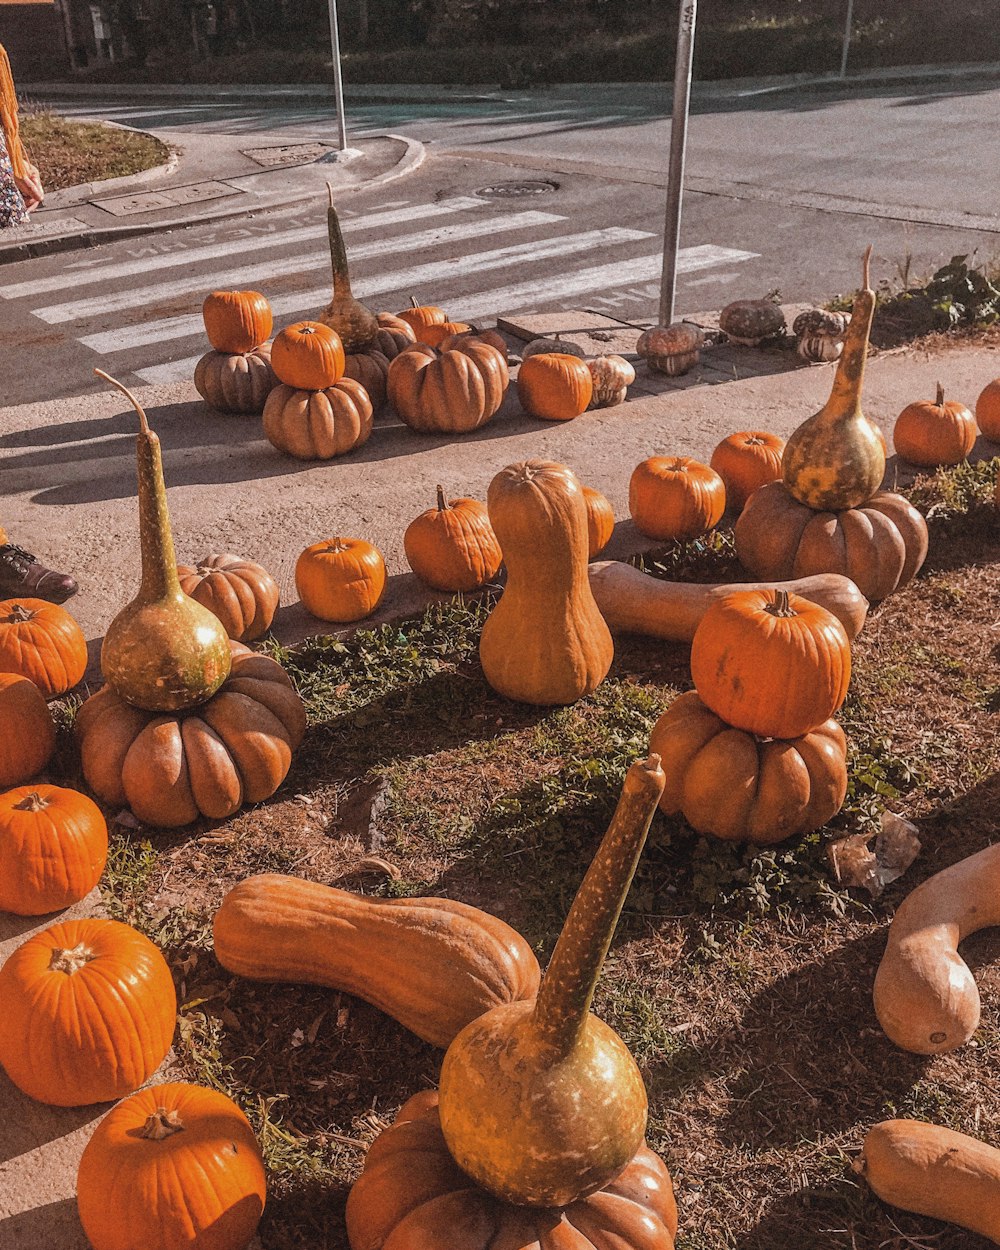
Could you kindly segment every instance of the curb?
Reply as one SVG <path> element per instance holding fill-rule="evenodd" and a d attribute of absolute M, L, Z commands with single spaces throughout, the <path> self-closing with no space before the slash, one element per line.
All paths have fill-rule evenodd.
<path fill-rule="evenodd" d="M 63 188 L 46 197 L 45 208 L 70 208 L 85 203 L 96 195 L 127 191 L 134 187 L 142 187 L 172 174 L 178 168 L 179 158 L 177 152 L 172 152 L 169 159 L 162 164 L 134 174 Z"/>

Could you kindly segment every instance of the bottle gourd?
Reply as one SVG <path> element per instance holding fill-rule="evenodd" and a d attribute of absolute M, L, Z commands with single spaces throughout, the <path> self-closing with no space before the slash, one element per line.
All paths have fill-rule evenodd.
<path fill-rule="evenodd" d="M 328 234 L 331 259 L 333 288 L 331 302 L 315 319 L 336 331 L 341 338 L 345 353 L 362 352 L 374 345 L 379 329 L 376 317 L 367 306 L 356 299 L 352 293 L 344 240 L 333 200 L 333 187 L 328 183 Z"/>
<path fill-rule="evenodd" d="M 102 645 L 101 667 L 108 684 L 128 704 L 151 711 L 179 711 L 207 702 L 229 676 L 231 661 L 229 641 L 224 626 L 214 614 L 182 592 L 179 583 L 165 489 L 159 438 L 150 428 L 144 410 L 128 389 L 98 369 L 94 372 L 122 392 L 134 407 L 141 423 L 137 443 L 138 494 L 142 576 L 139 593 L 111 620 Z"/>
<path fill-rule="evenodd" d="M 445 1056 L 440 1079 L 440 1122 L 445 1141 L 458 1166 L 479 1185 L 502 1200 L 529 1207 L 557 1207 L 569 1204 L 614 1180 L 643 1145 L 648 1103 L 642 1077 L 623 1040 L 589 1010 L 595 988 L 665 781 L 658 755 L 631 766 L 614 817 L 572 905 L 535 1001 L 500 1005 L 472 1022 L 454 1039 Z"/>
<path fill-rule="evenodd" d="M 855 299 L 830 397 L 823 409 L 798 427 L 789 438 L 782 457 L 783 481 L 796 500 L 818 511 L 838 511 L 855 507 L 871 498 L 879 490 L 885 471 L 885 452 L 876 430 L 861 412 L 860 399 L 876 296 L 870 285 L 870 259 L 872 249 L 870 245 L 863 259 L 863 284 Z"/>

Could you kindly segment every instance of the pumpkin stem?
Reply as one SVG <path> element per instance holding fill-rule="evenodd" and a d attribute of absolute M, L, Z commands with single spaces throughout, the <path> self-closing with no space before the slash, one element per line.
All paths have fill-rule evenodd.
<path fill-rule="evenodd" d="M 32 791 L 19 802 L 13 806 L 15 810 L 29 811 L 35 813 L 45 810 L 51 804 L 51 800 L 45 798 L 36 791 Z"/>
<path fill-rule="evenodd" d="M 71 975 L 79 971 L 89 962 L 95 958 L 94 953 L 82 943 L 73 948 L 53 948 L 49 964 L 49 970 Z"/>
<path fill-rule="evenodd" d="M 944 389 L 942 384 L 938 381 L 936 389 L 936 399 L 935 403 L 938 408 L 942 408 L 944 405 Z"/>
<path fill-rule="evenodd" d="M 169 1111 L 160 1105 L 154 1113 L 149 1116 L 139 1132 L 139 1136 L 146 1140 L 161 1141 L 179 1132 L 184 1131 L 186 1127 L 176 1110 Z"/>
<path fill-rule="evenodd" d="M 8 622 L 17 623 L 23 623 L 32 620 L 36 612 L 27 610 L 21 603 L 15 603 L 8 609 L 4 619 Z"/>
<path fill-rule="evenodd" d="M 412 293 L 410 296 L 410 301 L 411 307 L 415 308 L 419 306 L 417 299 Z"/>
<path fill-rule="evenodd" d="M 783 589 L 774 591 L 775 599 L 764 606 L 766 611 L 777 618 L 794 618 L 797 614 L 790 604 L 789 592 Z"/>
<path fill-rule="evenodd" d="M 126 396 L 138 415 L 142 433 L 147 434 L 151 432 L 146 415 L 143 408 L 130 390 L 117 380 L 98 368 L 94 368 L 95 375 L 104 380 L 116 388 Z"/>
<path fill-rule="evenodd" d="M 328 183 L 329 202 L 328 207 L 328 235 L 331 258 L 333 293 L 334 300 L 352 295 L 345 245 L 337 213 L 333 201 L 333 191 L 332 184 Z"/>
<path fill-rule="evenodd" d="M 448 507 L 442 486 L 438 485 L 436 489 L 437 491 L 437 508 L 439 512 L 447 511 Z"/>
<path fill-rule="evenodd" d="M 551 1045 L 560 1056 L 571 1052 L 588 1016 L 595 989 L 666 779 L 657 754 L 630 766 L 613 819 L 576 895 L 541 984 L 533 1014 L 534 1029 L 540 1040 Z"/>
<path fill-rule="evenodd" d="M 870 286 L 870 260 L 872 249 L 870 244 L 863 259 L 863 286 L 855 295 L 850 322 L 844 335 L 844 347 L 838 363 L 830 398 L 823 410 L 831 424 L 839 424 L 841 420 L 853 418 L 861 413 L 860 401 L 871 328 L 875 307 L 875 293 Z"/>

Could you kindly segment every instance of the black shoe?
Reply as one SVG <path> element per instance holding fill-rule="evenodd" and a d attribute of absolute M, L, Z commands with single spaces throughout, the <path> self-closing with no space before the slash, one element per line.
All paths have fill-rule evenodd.
<path fill-rule="evenodd" d="M 58 605 L 77 593 L 78 585 L 72 577 L 51 570 L 42 565 L 34 555 L 14 544 L 0 546 L 0 598 L 21 597 L 36 597 Z"/>

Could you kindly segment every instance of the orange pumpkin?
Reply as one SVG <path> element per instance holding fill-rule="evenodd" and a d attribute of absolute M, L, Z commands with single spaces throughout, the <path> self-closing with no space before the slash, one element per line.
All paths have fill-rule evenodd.
<path fill-rule="evenodd" d="M 178 575 L 182 591 L 211 611 L 220 619 L 230 639 L 240 642 L 253 641 L 263 636 L 271 626 L 279 601 L 279 589 L 277 583 L 261 565 L 232 554 L 225 553 L 206 556 L 195 566 L 178 566 Z"/>
<path fill-rule="evenodd" d="M 296 564 L 295 580 L 300 599 L 307 610 L 319 619 L 336 623 L 349 623 L 362 619 L 375 611 L 385 591 L 387 576 L 384 560 L 378 549 L 363 539 L 335 537 L 312 545 L 301 553 Z"/>
<path fill-rule="evenodd" d="M 957 401 L 945 401 L 943 387 L 939 382 L 935 402 L 919 401 L 906 406 L 897 418 L 893 432 L 894 449 L 902 458 L 919 467 L 935 468 L 945 465 L 957 465 L 967 458 L 975 445 L 977 434 L 976 419 L 969 409 Z"/>
<path fill-rule="evenodd" d="M 1000 443 L 1000 377 L 988 383 L 978 397 L 975 409 L 975 419 L 980 430 L 985 437 L 993 442 Z"/>
<path fill-rule="evenodd" d="M 767 845 L 816 830 L 841 810 L 847 791 L 846 738 L 838 724 L 830 719 L 799 738 L 763 741 L 730 725 L 707 708 L 695 691 L 689 691 L 676 698 L 651 731 L 650 750 L 660 755 L 667 782 L 659 806 L 669 815 L 680 813 L 694 830 L 726 840 Z"/>
<path fill-rule="evenodd" d="M 218 352 L 228 354 L 243 354 L 251 352 L 265 342 L 270 336 L 273 324 L 272 311 L 266 297 L 255 291 L 214 291 L 205 298 L 203 305 L 203 319 L 210 344 Z"/>
<path fill-rule="evenodd" d="M 444 350 L 442 345 L 445 341 L 469 335 L 473 328 L 466 323 L 446 321 L 442 323 L 426 326 L 415 332 L 418 343 Z"/>
<path fill-rule="evenodd" d="M 396 317 L 409 325 L 418 337 L 425 328 L 435 325 L 442 325 L 447 323 L 449 319 L 444 310 L 436 306 L 424 305 L 418 305 L 415 298 L 411 295 L 411 307 L 397 313 Z"/>
<path fill-rule="evenodd" d="M 348 354 L 345 359 L 344 377 L 358 382 L 368 394 L 374 412 L 378 412 L 385 404 L 387 397 L 387 380 L 390 357 L 380 350 L 373 349 L 366 352 Z"/>
<path fill-rule="evenodd" d="M 471 340 L 484 342 L 498 350 L 505 360 L 508 361 L 508 346 L 506 341 L 500 333 L 492 329 L 480 329 L 476 327 L 471 327 L 458 333 L 445 336 L 437 345 L 440 351 L 451 350 L 464 344 Z"/>
<path fill-rule="evenodd" d="M 56 734 L 55 724 L 44 697 L 35 684 L 19 674 L 0 672 L 0 754 L 0 789 L 20 785 L 39 773 L 47 764 L 55 748 Z"/>
<path fill-rule="evenodd" d="M 606 547 L 612 536 L 615 526 L 615 518 L 613 508 L 605 496 L 598 491 L 587 486 L 583 486 L 583 494 L 587 510 L 588 536 L 588 558 L 592 559 Z"/>
<path fill-rule="evenodd" d="M 737 590 L 710 606 L 694 634 L 691 653 L 691 673 L 699 695 L 708 708 L 731 726 L 760 736 L 784 739 L 800 737 L 829 719 L 845 699 L 851 672 L 850 643 L 842 623 L 822 606 L 783 590 Z"/>
<path fill-rule="evenodd" d="M 427 585 L 442 591 L 465 592 L 477 589 L 495 577 L 502 563 L 502 552 L 489 520 L 486 506 L 478 500 L 463 497 L 446 502 L 442 486 L 437 486 L 437 507 L 426 511 L 409 524 L 404 535 L 404 550 L 411 569 Z"/>
<path fill-rule="evenodd" d="M 529 415 L 548 420 L 570 420 L 585 412 L 591 401 L 593 393 L 593 378 L 586 362 L 566 353 L 541 353 L 524 360 L 518 372 L 517 383 L 518 396 L 522 406 Z"/>
<path fill-rule="evenodd" d="M 177 1006 L 172 976 L 163 955 L 151 941 L 132 927 L 110 919 L 89 918 L 56 924 L 32 937 L 15 950 L 0 970 L 0 1061 L 12 1081 L 28 1096 L 55 1106 L 81 1106 L 125 1097 L 148 1079 L 166 1056 L 173 1035 Z"/>
<path fill-rule="evenodd" d="M 506 362 L 499 352 L 484 342 L 470 341 L 444 353 L 420 343 L 403 352 L 389 364 L 388 393 L 390 401 L 405 424 L 419 433 L 468 433 L 488 423 L 500 408 L 509 380 Z"/>
<path fill-rule="evenodd" d="M 247 1119 L 233 1101 L 217 1090 L 186 1083 L 169 1083 L 138 1091 L 117 1105 L 101 1121 L 84 1150 L 77 1175 L 77 1203 L 83 1230 L 93 1250 L 131 1250 L 138 1246 L 171 1250 L 245 1250 L 257 1228 L 266 1200 L 266 1181 L 261 1151 Z"/>
<path fill-rule="evenodd" d="M 277 449 L 303 460 L 325 460 L 346 454 L 364 445 L 370 436 L 373 422 L 373 406 L 368 393 L 360 383 L 342 376 L 339 381 L 322 389 L 297 389 L 287 385 L 279 385 L 268 395 L 263 414 L 264 437 Z"/>
<path fill-rule="evenodd" d="M 78 623 L 66 609 L 36 598 L 17 598 L 0 602 L 0 672 L 15 673 L 28 678 L 49 698 L 65 694 L 82 679 L 87 665 L 87 649 L 85 637 Z"/>
<path fill-rule="evenodd" d="M 664 457 L 655 455 L 640 463 L 632 473 L 629 489 L 629 510 L 637 527 L 646 537 L 659 541 L 688 540 L 705 533 L 716 525 L 725 511 L 726 493 L 722 478 L 711 468 L 687 456 Z"/>
<path fill-rule="evenodd" d="M 90 798 L 73 790 L 49 785 L 35 785 L 9 790 L 0 796 L 0 910 L 22 915 L 41 915 L 67 907 L 83 898 L 96 885 L 105 867 L 108 849 L 108 831 L 103 815 Z"/>
<path fill-rule="evenodd" d="M 287 327 L 276 336 L 271 346 L 271 366 L 277 378 L 291 388 L 306 390 L 322 390 L 335 384 L 344 375 L 345 355 L 342 340 L 337 332 L 320 322 L 302 321 Z"/>
<path fill-rule="evenodd" d="M 374 341 L 365 351 L 370 354 L 374 352 L 382 354 L 389 360 L 393 359 L 398 353 L 416 340 L 416 334 L 409 322 L 392 314 L 381 312 L 376 315 L 378 330 Z"/>
<path fill-rule="evenodd" d="M 712 454 L 710 465 L 719 475 L 725 484 L 727 505 L 736 509 L 742 509 L 750 495 L 764 483 L 782 478 L 781 459 L 785 441 L 778 436 L 765 431 L 741 431 L 728 436 L 718 444 Z"/>

